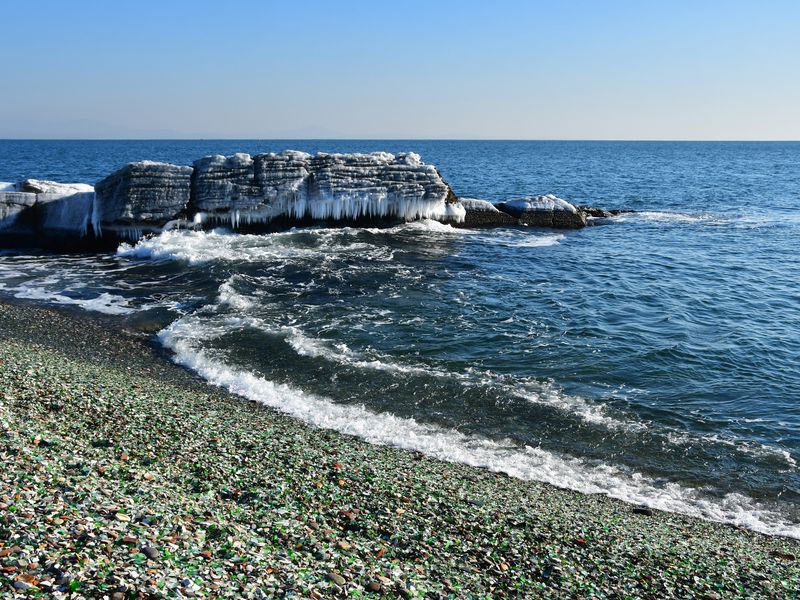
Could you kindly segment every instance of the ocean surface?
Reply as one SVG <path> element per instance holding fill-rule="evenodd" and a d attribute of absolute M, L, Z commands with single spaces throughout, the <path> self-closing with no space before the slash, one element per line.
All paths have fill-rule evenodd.
<path fill-rule="evenodd" d="M 0 255 L 0 295 L 114 314 L 121 320 L 159 323 L 159 340 L 179 361 L 211 382 L 322 427 L 572 489 L 744 526 L 766 533 L 800 536 L 800 143 L 357 141 L 237 141 L 0 141 L 0 182 L 32 177 L 90 184 L 131 160 L 148 159 L 188 164 L 204 155 L 296 149 L 308 151 L 413 151 L 437 166 L 459 196 L 497 200 L 549 192 L 575 203 L 640 211 L 573 232 L 521 228 L 469 231 L 424 221 L 386 229 L 306 229 L 261 236 L 239 235 L 221 229 L 209 233 L 171 232 L 101 255 L 4 252 Z"/>

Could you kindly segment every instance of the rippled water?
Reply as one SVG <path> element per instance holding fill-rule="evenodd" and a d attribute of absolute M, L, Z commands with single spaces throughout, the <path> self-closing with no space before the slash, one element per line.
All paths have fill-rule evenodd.
<path fill-rule="evenodd" d="M 147 158 L 187 163 L 205 153 L 294 149 L 313 151 L 414 150 L 439 167 L 458 195 L 499 201 L 517 195 L 551 192 L 574 202 L 641 210 L 574 233 L 518 228 L 484 231 L 457 230 L 434 223 L 415 223 L 388 229 L 311 229 L 261 236 L 173 231 L 104 256 L 0 255 L 0 293 L 116 313 L 120 319 L 153 319 L 166 324 L 159 338 L 182 362 L 210 380 L 315 424 L 524 477 L 788 535 L 800 536 L 800 256 L 800 144 L 505 142 L 0 142 L 0 181 L 32 176 L 90 183 L 126 161 Z"/>

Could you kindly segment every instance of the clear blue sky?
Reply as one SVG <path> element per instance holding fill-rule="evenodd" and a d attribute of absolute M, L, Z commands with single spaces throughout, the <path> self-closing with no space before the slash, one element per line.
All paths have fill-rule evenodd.
<path fill-rule="evenodd" d="M 1 0 L 0 11 L 0 137 L 188 137 L 265 138 L 280 137 L 579 139 L 800 139 L 800 1 L 794 0 L 491 1 L 249 1 Z"/>

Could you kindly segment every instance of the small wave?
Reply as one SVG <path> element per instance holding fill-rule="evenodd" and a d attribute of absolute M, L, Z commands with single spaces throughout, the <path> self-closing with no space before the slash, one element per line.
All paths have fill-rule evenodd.
<path fill-rule="evenodd" d="M 326 398 L 306 393 L 284 384 L 278 384 L 249 372 L 233 368 L 214 358 L 200 347 L 206 325 L 199 319 L 184 316 L 159 333 L 160 343 L 175 353 L 174 361 L 196 372 L 212 384 L 285 413 L 314 426 L 357 436 L 369 442 L 423 452 L 438 459 L 481 467 L 523 479 L 536 480 L 586 493 L 600 493 L 629 502 L 716 521 L 731 523 L 765 533 L 800 538 L 800 525 L 788 522 L 779 514 L 740 494 L 730 493 L 719 499 L 711 498 L 699 490 L 674 483 L 662 484 L 643 475 L 604 463 L 589 463 L 577 458 L 558 455 L 539 448 L 521 447 L 508 440 L 497 441 L 471 436 L 389 413 L 373 413 L 362 406 L 340 405 Z"/>
<path fill-rule="evenodd" d="M 638 211 L 640 212 L 628 213 L 610 218 L 618 222 L 634 221 L 641 220 L 653 222 L 676 223 L 689 223 L 710 222 L 718 219 L 718 217 L 708 214 L 694 214 L 666 211 Z"/>
<path fill-rule="evenodd" d="M 356 368 L 408 374 L 449 377 L 450 373 L 426 366 L 408 365 L 399 364 L 384 357 L 378 358 L 366 358 L 351 350 L 346 344 L 338 343 L 331 346 L 317 339 L 311 338 L 303 334 L 296 326 L 282 327 L 281 331 L 286 337 L 287 342 L 299 355 L 315 358 L 322 358 L 340 364 Z"/>
<path fill-rule="evenodd" d="M 364 242 L 354 242 L 338 243 L 324 238 L 315 246 L 305 246 L 292 243 L 291 237 L 311 232 L 317 235 L 331 235 L 335 230 L 299 230 L 274 234 L 255 235 L 234 233 L 218 230 L 208 232 L 190 231 L 166 231 L 154 237 L 141 240 L 135 246 L 122 242 L 117 251 L 117 256 L 130 258 L 152 260 L 172 260 L 197 265 L 213 262 L 272 262 L 281 260 L 314 259 L 327 259 L 333 256 L 356 252 L 360 258 L 373 261 L 390 261 L 393 255 L 392 249 L 378 247 Z"/>
<path fill-rule="evenodd" d="M 668 442 L 674 445 L 688 446 L 697 445 L 706 446 L 712 444 L 717 444 L 727 446 L 742 454 L 746 454 L 758 458 L 778 459 L 786 463 L 789 468 L 797 468 L 798 464 L 795 458 L 785 449 L 775 446 L 725 436 L 714 433 L 700 435 L 683 432 L 668 432 L 667 437 Z"/>
<path fill-rule="evenodd" d="M 565 237 L 563 234 L 542 234 L 538 232 L 507 230 L 498 230 L 493 232 L 485 239 L 489 244 L 512 248 L 523 248 L 546 247 L 557 245 L 561 243 Z"/>

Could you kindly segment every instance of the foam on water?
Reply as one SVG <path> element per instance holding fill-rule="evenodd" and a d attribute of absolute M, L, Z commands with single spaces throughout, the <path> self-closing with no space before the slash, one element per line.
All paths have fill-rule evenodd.
<path fill-rule="evenodd" d="M 652 211 L 648 210 L 614 216 L 609 218 L 619 222 L 635 220 L 668 223 L 706 223 L 719 218 L 709 214 L 691 214 L 678 212 L 664 211 Z"/>
<path fill-rule="evenodd" d="M 13 293 L 16 298 L 42 300 L 56 304 L 73 305 L 91 311 L 114 315 L 132 314 L 136 309 L 129 305 L 129 301 L 124 297 L 103 292 L 96 297 L 88 298 L 72 297 L 40 287 L 27 286 Z"/>
<path fill-rule="evenodd" d="M 193 370 L 213 384 L 297 418 L 311 425 L 357 436 L 369 442 L 420 451 L 438 459 L 486 468 L 520 478 L 540 481 L 586 493 L 597 493 L 662 510 L 730 523 L 766 533 L 800 538 L 800 525 L 786 522 L 781 515 L 767 509 L 744 495 L 732 493 L 720 498 L 710 497 L 701 490 L 670 483 L 661 483 L 641 474 L 600 462 L 594 463 L 532 447 L 524 447 L 507 440 L 496 440 L 466 435 L 409 418 L 402 418 L 389 413 L 375 413 L 361 406 L 343 405 L 284 384 L 279 384 L 249 372 L 230 366 L 202 347 L 202 342 L 215 333 L 202 318 L 187 316 L 178 320 L 158 334 L 162 344 L 175 353 L 175 361 Z"/>
<path fill-rule="evenodd" d="M 117 251 L 118 257 L 154 260 L 173 260 L 185 262 L 191 265 L 217 261 L 232 262 L 255 262 L 330 256 L 331 251 L 341 255 L 350 252 L 360 252 L 365 260 L 391 261 L 393 250 L 363 242 L 342 242 L 344 238 L 364 232 L 375 234 L 420 233 L 432 233 L 462 235 L 462 230 L 430 220 L 423 220 L 384 229 L 374 228 L 359 229 L 353 228 L 320 228 L 298 229 L 287 232 L 259 235 L 240 234 L 221 229 L 206 232 L 181 230 L 166 231 L 156 236 L 143 239 L 134 245 L 122 242 Z M 299 235 L 307 235 L 331 239 L 331 244 L 324 240 L 316 247 L 299 246 L 283 240 Z"/>

